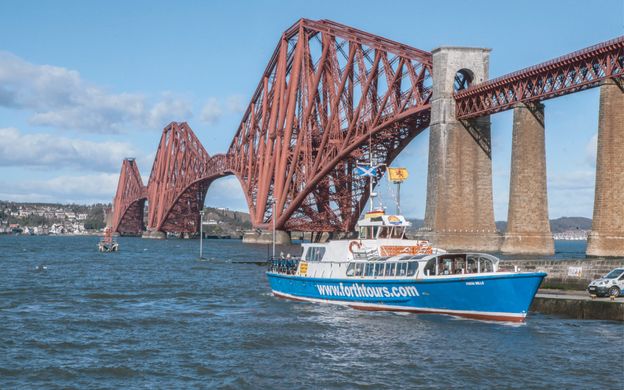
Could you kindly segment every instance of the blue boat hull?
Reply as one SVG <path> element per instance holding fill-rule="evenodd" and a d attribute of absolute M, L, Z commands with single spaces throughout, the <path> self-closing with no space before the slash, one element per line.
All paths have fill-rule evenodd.
<path fill-rule="evenodd" d="M 541 283 L 546 274 L 541 272 L 531 273 L 509 273 L 462 276 L 443 278 L 419 279 L 329 279 L 305 277 L 268 272 L 267 275 L 273 294 L 280 297 L 304 301 L 333 303 L 347 305 L 354 308 L 366 310 L 380 310 L 446 314 L 477 319 L 522 322 Z"/>

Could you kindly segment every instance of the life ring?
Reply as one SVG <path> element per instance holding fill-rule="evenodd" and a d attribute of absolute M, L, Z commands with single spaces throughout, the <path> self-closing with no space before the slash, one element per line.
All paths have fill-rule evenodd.
<path fill-rule="evenodd" d="M 362 246 L 362 245 L 360 242 L 356 241 L 351 241 L 349 245 L 349 252 L 353 254 L 354 252 L 354 247 L 357 247 L 358 251 Z"/>

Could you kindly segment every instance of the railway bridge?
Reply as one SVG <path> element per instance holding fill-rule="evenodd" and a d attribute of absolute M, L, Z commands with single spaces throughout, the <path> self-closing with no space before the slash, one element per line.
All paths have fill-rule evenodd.
<path fill-rule="evenodd" d="M 226 153 L 209 156 L 187 123 L 171 123 L 164 128 L 147 185 L 144 185 L 134 160 L 124 160 L 113 206 L 113 229 L 122 234 L 161 234 L 165 232 L 196 233 L 199 229 L 199 214 L 212 181 L 233 174 L 243 187 L 253 226 L 265 230 L 274 224 L 280 231 L 345 232 L 353 229 L 369 197 L 369 177 L 352 176 L 353 168 L 372 154 L 378 163 L 390 164 L 407 144 L 428 127 L 430 131 L 426 211 L 423 235 L 441 248 L 548 254 L 555 251 L 549 225 L 546 179 L 544 100 L 596 87 L 600 89 L 600 103 L 594 215 L 587 253 L 594 256 L 624 256 L 624 129 L 624 36 L 494 79 L 489 79 L 489 48 L 441 47 L 428 52 L 328 20 L 316 21 L 301 19 L 282 34 Z M 505 233 L 496 232 L 493 209 L 490 115 L 507 110 L 514 110 L 508 228 Z M 148 212 L 146 228 L 143 215 L 146 201 Z"/>

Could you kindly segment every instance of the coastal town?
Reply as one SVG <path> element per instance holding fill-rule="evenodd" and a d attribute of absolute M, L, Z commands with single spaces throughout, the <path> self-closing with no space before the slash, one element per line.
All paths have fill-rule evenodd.
<path fill-rule="evenodd" d="M 111 204 L 96 204 L 88 205 L 66 204 L 31 203 L 0 201 L 0 234 L 45 235 L 85 235 L 101 233 L 105 227 L 105 213 L 111 208 Z M 248 213 L 234 211 L 224 208 L 217 208 L 205 207 L 204 212 L 204 238 L 240 238 L 245 230 L 252 229 Z M 585 218 L 561 218 L 550 221 L 554 240 L 586 240 L 591 228 L 591 219 Z M 411 219 L 412 225 L 412 234 L 422 225 L 423 221 L 418 219 Z M 499 229 L 504 230 L 504 225 L 500 225 Z"/>
<path fill-rule="evenodd" d="M 97 234 L 105 227 L 104 216 L 106 209 L 110 208 L 110 204 L 79 205 L 68 204 L 25 203 L 0 201 L 0 234 L 47 235 L 78 235 Z"/>

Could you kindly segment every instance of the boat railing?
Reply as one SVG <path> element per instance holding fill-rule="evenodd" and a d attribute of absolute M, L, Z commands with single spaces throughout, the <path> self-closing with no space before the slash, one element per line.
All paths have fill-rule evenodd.
<path fill-rule="evenodd" d="M 287 259 L 279 258 L 274 258 L 269 261 L 268 271 L 290 275 L 294 275 L 298 268 L 300 260 L 299 258 L 285 258 Z"/>

